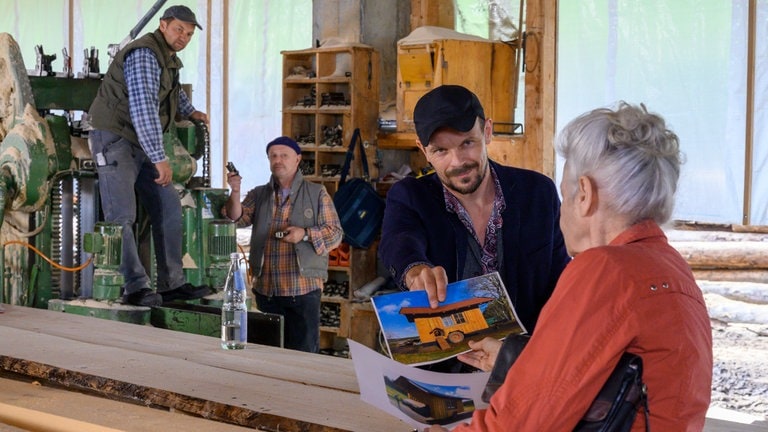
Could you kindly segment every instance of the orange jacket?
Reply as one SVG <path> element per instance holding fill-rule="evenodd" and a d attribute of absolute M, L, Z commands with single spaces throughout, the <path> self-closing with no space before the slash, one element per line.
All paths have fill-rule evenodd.
<path fill-rule="evenodd" d="M 644 363 L 644 380 L 648 387 L 651 431 L 702 431 L 711 394 L 712 362 L 711 327 L 703 297 L 685 260 L 668 243 L 661 229 L 653 221 L 643 221 L 628 229 L 606 246 L 593 248 L 576 256 L 563 272 L 551 298 L 545 306 L 531 340 L 509 372 L 504 383 L 491 400 L 489 409 L 475 411 L 470 425 L 460 425 L 453 431 L 568 431 L 573 429 L 625 351 L 640 354 Z M 644 431 L 644 417 L 638 414 L 632 431 Z"/>

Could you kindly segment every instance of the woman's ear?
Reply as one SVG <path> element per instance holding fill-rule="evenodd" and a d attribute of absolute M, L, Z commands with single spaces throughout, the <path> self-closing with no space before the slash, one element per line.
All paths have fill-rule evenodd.
<path fill-rule="evenodd" d="M 580 176 L 578 179 L 578 188 L 576 202 L 580 216 L 589 216 L 596 212 L 598 207 L 598 196 L 597 185 L 591 177 L 585 176 Z"/>

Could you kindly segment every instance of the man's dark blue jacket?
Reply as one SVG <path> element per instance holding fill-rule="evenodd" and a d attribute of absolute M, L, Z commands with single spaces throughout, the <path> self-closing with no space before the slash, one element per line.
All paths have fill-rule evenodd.
<path fill-rule="evenodd" d="M 500 275 L 521 321 L 528 331 L 532 331 L 541 309 L 550 296 L 561 272 L 570 260 L 559 225 L 560 202 L 555 185 L 548 177 L 533 171 L 505 166 L 489 161 L 498 176 L 507 207 L 502 214 L 503 262 Z M 449 282 L 457 281 L 467 259 L 469 233 L 456 214 L 446 210 L 442 185 L 435 173 L 417 179 L 410 177 L 398 181 L 388 190 L 379 253 L 380 259 L 400 286 L 404 287 L 403 272 L 412 263 L 422 262 L 445 268 Z"/>

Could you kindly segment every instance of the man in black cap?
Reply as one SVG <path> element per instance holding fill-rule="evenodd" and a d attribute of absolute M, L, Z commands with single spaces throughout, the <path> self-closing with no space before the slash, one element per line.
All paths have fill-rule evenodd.
<path fill-rule="evenodd" d="M 223 215 L 236 222 L 237 227 L 252 226 L 249 261 L 253 282 L 252 288 L 259 311 L 284 315 L 285 348 L 315 353 L 319 351 L 320 303 L 323 286 L 328 277 L 328 252 L 340 245 L 343 232 L 333 201 L 323 185 L 305 180 L 300 170 L 301 148 L 293 139 L 283 136 L 268 143 L 266 148 L 272 175 L 268 183 L 250 190 L 241 203 L 240 198 L 241 176 L 237 173 L 228 173 L 227 180 L 232 190 L 223 210 Z"/>
<path fill-rule="evenodd" d="M 89 111 L 93 129 L 88 135 L 98 172 L 102 209 L 106 220 L 122 225 L 122 258 L 120 270 L 124 278 L 123 303 L 140 306 L 156 306 L 165 301 L 200 298 L 210 293 L 210 288 L 194 286 L 186 282 L 182 264 L 182 211 L 179 195 L 172 183 L 172 170 L 163 146 L 163 135 L 178 116 L 208 123 L 207 114 L 196 110 L 179 84 L 179 70 L 184 66 L 176 54 L 187 46 L 197 28 L 202 29 L 193 12 L 185 6 L 171 6 L 161 16 L 158 29 L 135 40 L 118 52 L 110 65 Z M 152 290 L 148 274 L 139 257 L 133 229 L 136 220 L 137 196 L 150 217 L 158 272 L 157 291 Z"/>
<path fill-rule="evenodd" d="M 492 136 L 492 120 L 485 117 L 483 107 L 475 94 L 462 86 L 442 85 L 425 94 L 415 105 L 414 118 L 419 147 L 435 172 L 417 179 L 410 177 L 395 183 L 388 192 L 379 251 L 380 258 L 402 289 L 426 290 L 432 308 L 445 299 L 446 284 L 498 271 L 523 324 L 531 332 L 541 309 L 549 297 L 561 272 L 569 260 L 559 226 L 559 198 L 553 181 L 540 173 L 501 165 L 488 159 L 487 146 Z"/>

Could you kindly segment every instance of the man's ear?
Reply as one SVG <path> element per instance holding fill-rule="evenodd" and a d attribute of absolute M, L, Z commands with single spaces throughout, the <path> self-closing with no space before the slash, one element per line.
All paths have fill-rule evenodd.
<path fill-rule="evenodd" d="M 591 177 L 585 176 L 580 176 L 578 179 L 578 188 L 576 200 L 580 215 L 584 216 L 588 216 L 592 214 L 597 210 L 598 204 L 598 196 L 597 185 Z"/>
<path fill-rule="evenodd" d="M 486 144 L 490 144 L 492 139 L 493 133 L 493 121 L 491 118 L 487 118 L 484 123 L 484 127 L 483 131 Z"/>
<path fill-rule="evenodd" d="M 421 151 L 424 156 L 428 159 L 426 148 L 421 142 L 419 139 L 416 139 L 416 143 L 418 147 Z"/>

